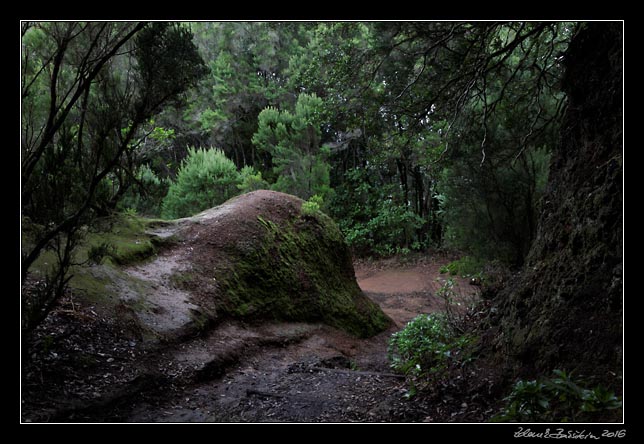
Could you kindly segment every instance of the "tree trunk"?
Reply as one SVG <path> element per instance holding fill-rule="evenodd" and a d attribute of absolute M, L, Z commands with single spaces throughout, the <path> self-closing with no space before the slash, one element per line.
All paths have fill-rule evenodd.
<path fill-rule="evenodd" d="M 396 159 L 396 163 L 398 168 L 401 187 L 403 189 L 404 199 L 405 206 L 407 206 L 409 202 L 408 193 L 407 169 L 407 164 L 400 159 Z"/>
<path fill-rule="evenodd" d="M 535 237 L 522 272 L 511 280 L 497 295 L 494 301 L 498 314 L 492 320 L 497 329 L 496 349 L 512 364 L 513 374 L 525 376 L 546 373 L 555 368 L 571 370 L 604 382 L 616 382 L 615 375 L 621 375 L 622 350 L 622 107 L 622 23 L 596 23 L 584 24 L 573 39 L 565 57 L 565 74 L 562 86 L 568 97 L 568 105 L 564 118 L 559 143 L 552 155 L 548 188 L 545 195 Z"/>

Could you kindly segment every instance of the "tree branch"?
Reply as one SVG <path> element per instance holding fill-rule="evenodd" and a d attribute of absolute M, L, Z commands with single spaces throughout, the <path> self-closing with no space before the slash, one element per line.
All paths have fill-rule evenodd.
<path fill-rule="evenodd" d="M 131 31 L 120 40 L 114 44 L 111 50 L 106 53 L 88 74 L 86 78 L 80 81 L 74 94 L 60 114 L 57 113 L 55 108 L 56 88 L 54 80 L 52 83 L 50 94 L 52 98 L 50 108 L 50 112 L 45 130 L 42 136 L 38 147 L 32 152 L 27 155 L 23 163 L 23 183 L 27 183 L 37 163 L 47 147 L 73 107 L 103 67 L 113 56 L 118 50 L 122 46 L 144 27 L 146 23 L 138 23 Z M 64 54 L 65 46 L 63 46 L 62 51 L 59 51 L 55 61 L 56 77 Z"/>

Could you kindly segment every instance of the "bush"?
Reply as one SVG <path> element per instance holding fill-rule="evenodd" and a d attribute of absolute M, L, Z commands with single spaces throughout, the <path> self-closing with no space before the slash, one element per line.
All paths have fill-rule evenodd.
<path fill-rule="evenodd" d="M 444 274 L 448 273 L 453 276 L 456 275 L 463 277 L 480 276 L 480 275 L 485 264 L 482 260 L 469 256 L 465 256 L 440 268 L 440 273 Z"/>
<path fill-rule="evenodd" d="M 318 195 L 312 195 L 310 199 L 302 204 L 301 211 L 304 216 L 315 216 L 321 209 L 324 203 L 324 201 L 322 197 Z"/>
<path fill-rule="evenodd" d="M 236 186 L 242 193 L 265 189 L 270 189 L 270 186 L 267 181 L 262 178 L 261 172 L 257 171 L 251 166 L 246 166 L 241 169 L 240 174 L 240 183 Z"/>
<path fill-rule="evenodd" d="M 365 222 L 355 221 L 341 221 L 339 225 L 345 235 L 348 244 L 359 251 L 366 252 L 372 252 L 382 256 L 386 256 L 407 251 L 411 249 L 421 250 L 425 245 L 417 240 L 415 232 L 424 225 L 425 221 L 413 212 L 404 206 L 396 204 L 390 200 L 384 200 L 377 205 L 376 214 L 370 219 Z"/>
<path fill-rule="evenodd" d="M 221 150 L 212 148 L 208 150 L 189 148 L 188 155 L 182 163 L 177 175 L 176 181 L 171 184 L 162 205 L 162 216 L 169 219 L 184 217 L 190 216 L 204 210 L 220 204 L 239 193 L 238 186 L 243 180 L 235 165 Z"/>
<path fill-rule="evenodd" d="M 450 364 L 467 357 L 465 352 L 468 346 L 474 341 L 470 335 L 457 335 L 450 327 L 444 314 L 435 314 L 428 315 L 419 315 L 407 324 L 404 329 L 392 335 L 388 348 L 388 355 L 392 368 L 403 373 L 418 376 L 440 376 L 448 369 Z"/>
<path fill-rule="evenodd" d="M 369 169 L 356 168 L 345 172 L 342 184 L 336 188 L 330 207 L 330 214 L 337 222 L 348 244 L 356 253 L 361 255 L 374 254 L 384 256 L 427 248 L 427 240 L 418 234 L 427 226 L 427 221 L 416 214 L 405 202 L 398 185 L 372 185 L 378 182 L 375 172 Z"/>
<path fill-rule="evenodd" d="M 301 210 L 303 215 L 308 216 L 312 216 L 316 214 L 320 209 L 320 205 L 315 202 L 307 201 L 302 204 Z"/>
<path fill-rule="evenodd" d="M 585 421 L 595 419 L 611 410 L 621 408 L 621 401 L 611 392 L 601 386 L 590 389 L 579 386 L 582 382 L 574 379 L 572 375 L 560 370 L 554 370 L 552 378 L 541 378 L 529 381 L 519 380 L 514 386 L 509 396 L 505 398 L 506 406 L 500 414 L 491 419 L 496 422 L 514 421 L 519 422 L 535 421 L 544 422 L 554 422 Z"/>
<path fill-rule="evenodd" d="M 119 203 L 117 209 L 122 210 L 132 209 L 138 213 L 149 216 L 158 216 L 161 211 L 161 205 L 170 185 L 170 180 L 159 178 L 147 163 L 139 168 L 136 176 L 138 181 L 135 185 L 126 192 L 123 198 Z"/>

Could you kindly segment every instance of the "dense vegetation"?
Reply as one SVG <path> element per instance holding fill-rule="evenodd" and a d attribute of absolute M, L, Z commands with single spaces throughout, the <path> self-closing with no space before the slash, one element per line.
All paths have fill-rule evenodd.
<path fill-rule="evenodd" d="M 434 247 L 456 249 L 486 260 L 497 259 L 511 266 L 521 266 L 534 237 L 539 204 L 547 179 L 549 153 L 556 142 L 558 118 L 565 100 L 557 85 L 562 72 L 561 55 L 578 25 L 569 23 L 268 23 L 256 22 L 212 23 L 27 23 L 23 23 L 23 220 L 31 225 L 31 236 L 23 250 L 23 282 L 37 257 L 45 250 L 54 250 L 58 256 L 33 307 L 48 306 L 63 290 L 84 227 L 92 227 L 94 219 L 118 210 L 165 218 L 185 217 L 216 205 L 237 194 L 262 188 L 291 193 L 306 200 L 315 196 L 318 206 L 336 220 L 355 254 L 389 255 Z"/>
<path fill-rule="evenodd" d="M 306 199 L 315 194 L 323 198 L 325 208 L 340 224 L 349 243 L 359 252 L 384 254 L 447 245 L 520 265 L 534 235 L 537 206 L 547 175 L 548 154 L 554 144 L 563 96 L 557 88 L 561 56 L 576 25 L 563 23 L 248 23 L 143 24 L 25 23 L 23 33 L 23 134 L 25 215 L 38 222 L 54 204 L 36 198 L 57 189 L 79 201 L 82 215 L 132 208 L 143 214 L 174 217 L 198 210 L 194 205 L 182 212 L 160 204 L 167 193 L 179 200 L 178 189 L 186 186 L 190 162 L 184 163 L 191 147 L 197 151 L 215 147 L 225 154 L 245 175 L 256 179 L 244 189 L 264 187 L 291 193 Z M 75 177 L 76 170 L 90 176 L 88 186 L 62 183 L 63 178 L 32 191 L 34 169 L 51 168 L 55 161 L 58 176 Z M 189 187 L 222 187 L 210 192 L 229 197 L 229 183 L 202 172 Z M 182 199 L 199 200 L 199 191 L 186 189 Z M 177 100 L 195 82 L 183 107 Z M 216 203 L 210 196 L 201 207 Z M 90 192 L 70 192 L 73 186 Z"/>
<path fill-rule="evenodd" d="M 22 130 L 21 134 L 22 198 L 22 283 L 32 290 L 23 294 L 23 327 L 26 332 L 37 326 L 64 292 L 84 240 L 98 229 L 103 218 L 117 212 L 169 219 L 190 216 L 241 193 L 261 189 L 285 192 L 309 201 L 301 209 L 311 215 L 321 210 L 334 219 L 355 255 L 389 255 L 439 249 L 457 250 L 464 259 L 445 271 L 475 275 L 487 261 L 517 270 L 527 261 L 538 232 L 551 165 L 558 144 L 568 97 L 562 87 L 567 52 L 574 37 L 588 30 L 589 24 L 560 22 L 407 22 L 351 23 L 274 22 L 176 23 L 22 22 Z M 391 344 L 400 368 L 435 373 L 449 365 L 446 353 L 473 340 L 449 329 L 443 319 L 419 318 Z M 517 387 L 510 400 L 514 404 L 529 388 L 554 395 L 552 382 L 531 382 Z M 578 387 L 579 402 L 589 409 L 604 402 L 599 394 Z M 53 258 L 45 269 L 34 274 L 34 264 L 45 252 Z M 511 406 L 505 414 L 531 417 L 534 411 Z M 421 347 L 411 339 L 422 336 Z M 444 357 L 427 361 L 428 355 Z M 537 397 L 535 409 L 544 403 Z"/>

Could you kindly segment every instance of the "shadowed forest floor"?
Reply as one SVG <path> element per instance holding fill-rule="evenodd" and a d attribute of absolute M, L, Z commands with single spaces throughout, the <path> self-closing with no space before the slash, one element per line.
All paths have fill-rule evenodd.
<path fill-rule="evenodd" d="M 355 265 L 358 282 L 367 295 L 379 304 L 395 323 L 389 330 L 369 339 L 358 339 L 327 326 L 307 324 L 282 324 L 244 327 L 245 334 L 256 335 L 264 340 L 281 335 L 283 339 L 269 346 L 249 352 L 221 378 L 196 384 L 179 391 L 171 398 L 158 403 L 142 403 L 134 408 L 127 421 L 206 421 L 299 422 L 394 421 L 411 422 L 427 420 L 431 412 L 407 401 L 405 397 L 409 387 L 401 376 L 391 373 L 386 355 L 389 337 L 417 315 L 442 309 L 443 301 L 435 295 L 444 276 L 438 273 L 441 264 L 429 260 L 407 265 L 395 264 L 395 261 L 363 262 Z M 456 278 L 457 291 L 474 291 L 464 279 Z M 223 329 L 231 329 L 231 336 L 238 327 L 229 325 Z M 206 343 L 216 341 L 215 337 L 205 339 Z"/>
<path fill-rule="evenodd" d="M 486 413 L 475 409 L 468 411 L 467 403 L 447 398 L 444 405 L 426 404 L 417 399 L 407 400 L 409 386 L 401 376 L 392 373 L 386 355 L 389 337 L 418 314 L 442 310 L 445 302 L 435 294 L 447 277 L 438 271 L 448 260 L 422 258 L 406 263 L 398 259 L 355 262 L 356 277 L 362 289 L 395 322 L 390 329 L 369 339 L 359 339 L 326 325 L 307 323 L 248 323 L 225 321 L 203 335 L 153 350 L 136 341 L 120 341 L 109 328 L 101 328 L 101 316 L 89 307 L 66 308 L 64 301 L 43 327 L 41 338 L 55 337 L 56 350 L 36 359 L 28 368 L 23 390 L 23 417 L 26 421 L 223 422 L 405 422 L 462 420 Z M 471 296 L 477 290 L 465 279 L 454 277 L 456 293 Z M 156 264 L 173 264 L 172 259 L 161 256 Z M 64 402 L 65 393 L 85 401 Z M 136 267 L 129 272 L 143 275 L 146 271 Z M 155 279 L 161 284 L 161 270 L 156 270 Z"/>

